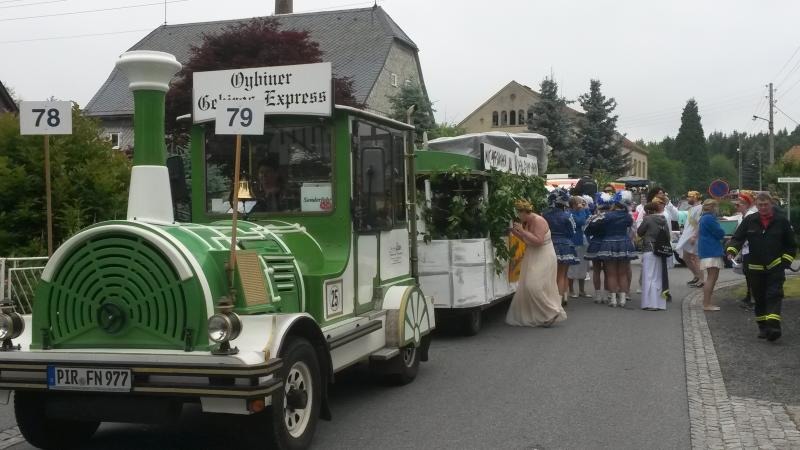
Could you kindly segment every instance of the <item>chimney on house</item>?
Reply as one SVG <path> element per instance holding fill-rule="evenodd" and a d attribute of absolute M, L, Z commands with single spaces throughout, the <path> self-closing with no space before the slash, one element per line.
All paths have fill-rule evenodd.
<path fill-rule="evenodd" d="M 275 0 L 275 15 L 282 14 L 293 14 L 293 0 Z"/>

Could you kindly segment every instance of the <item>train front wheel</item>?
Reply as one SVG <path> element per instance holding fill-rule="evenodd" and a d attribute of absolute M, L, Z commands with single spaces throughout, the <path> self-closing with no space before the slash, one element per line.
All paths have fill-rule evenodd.
<path fill-rule="evenodd" d="M 281 371 L 284 385 L 280 392 L 273 396 L 273 404 L 267 412 L 271 413 L 269 435 L 269 448 L 276 448 L 284 450 L 298 450 L 308 448 L 311 444 L 319 417 L 321 408 L 322 378 L 316 353 L 313 346 L 305 339 L 297 337 L 291 337 L 280 355 L 284 365 Z"/>

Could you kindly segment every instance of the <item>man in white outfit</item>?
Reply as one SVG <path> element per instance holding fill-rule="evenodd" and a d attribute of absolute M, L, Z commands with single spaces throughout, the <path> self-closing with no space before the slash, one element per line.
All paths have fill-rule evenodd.
<path fill-rule="evenodd" d="M 682 233 L 677 244 L 676 249 L 679 253 L 694 277 L 687 284 L 693 287 L 702 287 L 704 284 L 704 274 L 700 267 L 697 252 L 698 226 L 700 218 L 702 214 L 701 196 L 698 191 L 691 191 L 687 193 L 687 201 L 691 207 L 688 211 L 686 222 Z"/>

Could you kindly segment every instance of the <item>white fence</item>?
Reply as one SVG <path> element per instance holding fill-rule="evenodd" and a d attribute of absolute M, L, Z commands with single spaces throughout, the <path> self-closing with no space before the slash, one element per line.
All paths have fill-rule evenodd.
<path fill-rule="evenodd" d="M 0 304 L 9 303 L 13 305 L 14 310 L 22 314 L 28 314 L 32 312 L 33 298 L 35 289 L 48 258 L 46 257 L 29 257 L 27 258 L 0 258 Z"/>

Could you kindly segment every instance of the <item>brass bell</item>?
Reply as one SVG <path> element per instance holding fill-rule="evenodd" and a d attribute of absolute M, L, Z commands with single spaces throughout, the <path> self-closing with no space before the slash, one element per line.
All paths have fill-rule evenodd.
<path fill-rule="evenodd" d="M 250 192 L 250 188 L 249 181 L 245 179 L 241 179 L 239 182 L 238 195 L 238 200 L 243 202 L 246 201 L 253 200 L 254 198 Z"/>

